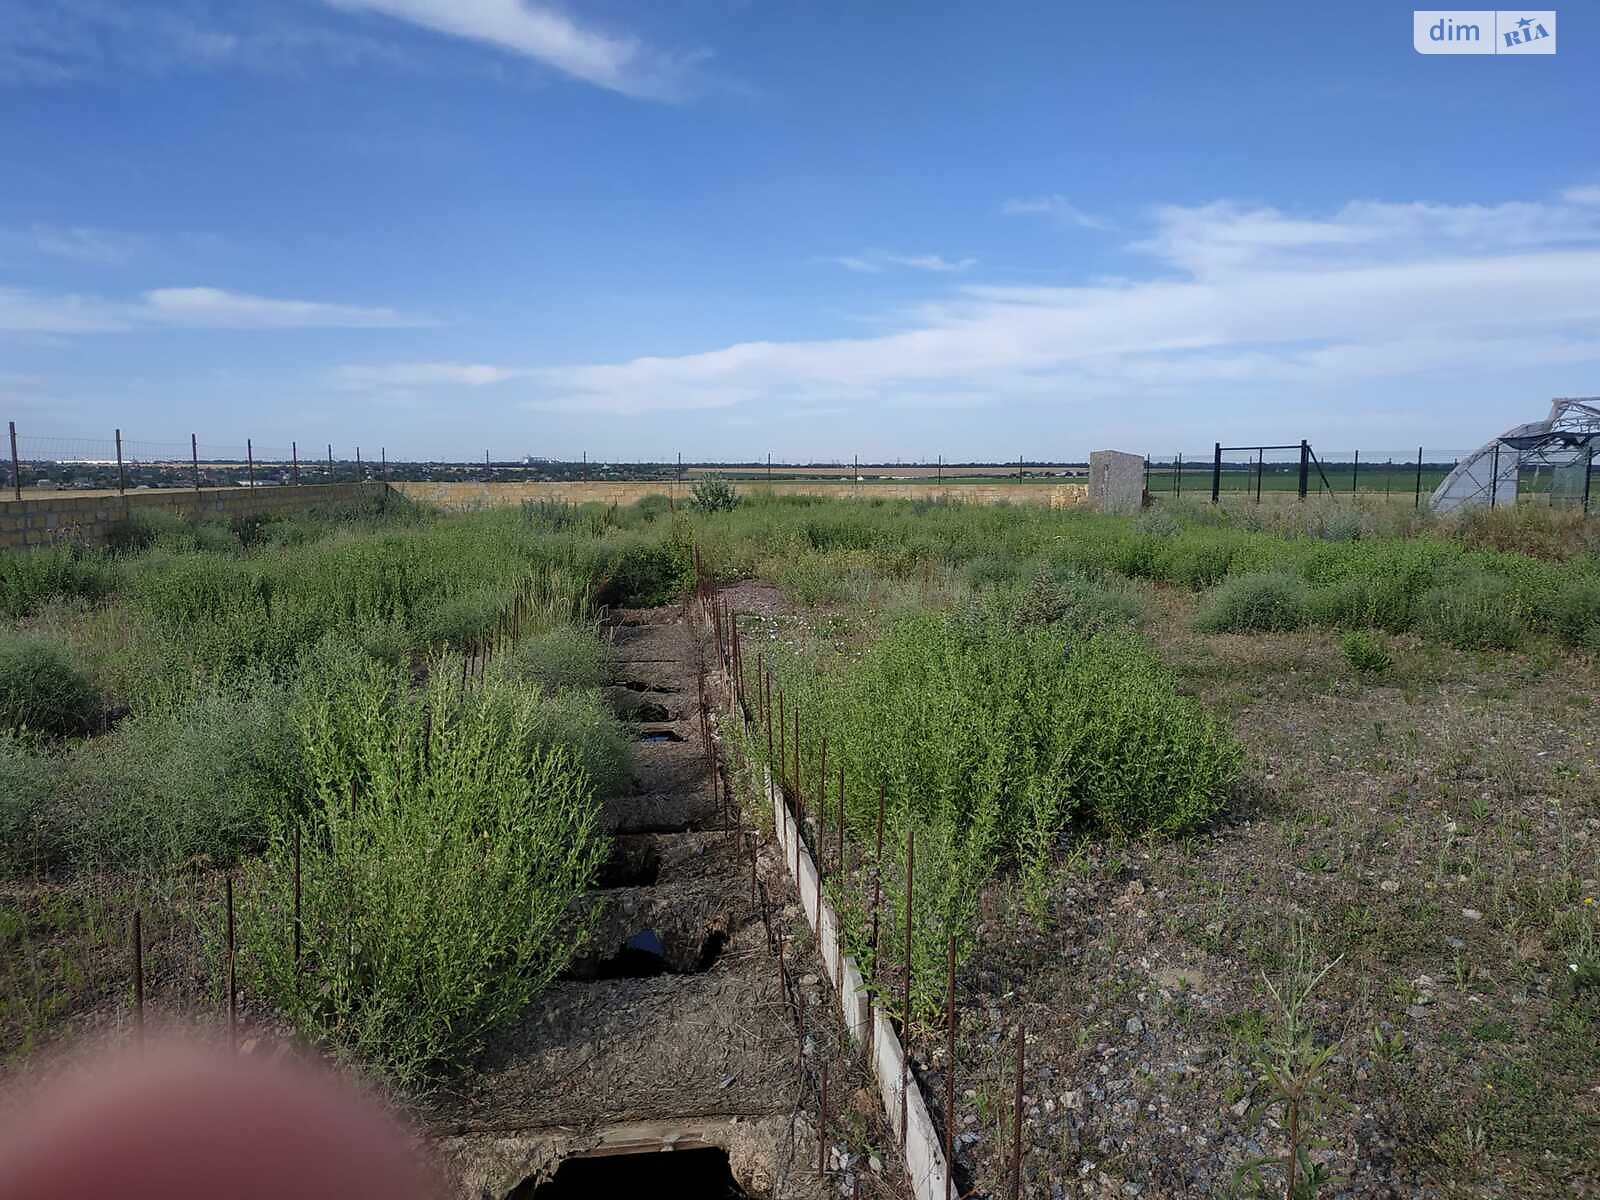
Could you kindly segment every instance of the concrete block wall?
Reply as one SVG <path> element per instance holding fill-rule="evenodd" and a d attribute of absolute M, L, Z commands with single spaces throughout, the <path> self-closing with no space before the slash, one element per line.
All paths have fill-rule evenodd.
<path fill-rule="evenodd" d="M 91 546 L 103 544 L 111 527 L 134 511 L 165 511 L 187 519 L 228 519 L 350 501 L 380 495 L 386 485 L 374 482 L 273 487 L 135 491 L 124 496 L 113 492 L 42 494 L 35 491 L 21 500 L 0 499 L 0 550 L 72 542 Z"/>
<path fill-rule="evenodd" d="M 733 482 L 741 494 L 812 495 L 846 499 L 939 499 L 977 503 L 1008 503 L 1062 509 L 1086 504 L 1089 490 L 1084 483 L 859 483 L 820 481 Z M 397 482 L 391 485 L 397 492 L 419 502 L 451 510 L 470 510 L 541 501 L 588 502 L 631 504 L 649 494 L 674 496 L 679 502 L 688 499 L 693 482 L 676 485 L 669 481 L 653 482 L 574 482 L 465 483 Z"/>

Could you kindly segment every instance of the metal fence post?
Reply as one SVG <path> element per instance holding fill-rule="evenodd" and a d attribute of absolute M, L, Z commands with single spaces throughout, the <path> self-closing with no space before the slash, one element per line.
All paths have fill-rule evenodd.
<path fill-rule="evenodd" d="M 1492 463 L 1492 471 L 1490 505 L 1491 509 L 1496 508 L 1499 477 L 1500 444 L 1497 440 L 1494 449 Z"/>
<path fill-rule="evenodd" d="M 126 494 L 126 478 L 123 457 L 121 432 L 118 428 L 115 432 L 115 437 L 119 485 L 119 494 Z"/>
<path fill-rule="evenodd" d="M 9 425 L 10 445 L 13 474 L 14 496 L 18 501 L 22 500 L 20 478 L 20 469 L 17 445 L 17 437 L 15 424 L 13 420 Z"/>
<path fill-rule="evenodd" d="M 197 439 L 197 435 L 192 433 L 191 438 L 192 460 L 194 484 L 195 491 L 198 493 L 201 488 L 200 476 L 198 464 Z"/>
<path fill-rule="evenodd" d="M 1359 450 L 1354 451 L 1354 460 L 1352 470 L 1352 483 L 1351 494 L 1356 495 L 1358 490 L 1359 468 Z"/>
<path fill-rule="evenodd" d="M 1183 463 L 1181 451 L 1176 456 L 1174 472 L 1174 488 L 1175 496 L 1181 497 L 1181 490 Z"/>
<path fill-rule="evenodd" d="M 356 482 L 363 482 L 363 477 L 362 464 L 360 447 L 357 444 L 355 457 L 356 467 Z"/>
<path fill-rule="evenodd" d="M 1591 484 L 1594 462 L 1594 449 L 1592 444 L 1587 448 L 1585 482 L 1583 502 L 1583 512 L 1587 515 L 1590 508 Z"/>
<path fill-rule="evenodd" d="M 301 481 L 300 476 L 297 448 L 297 442 L 292 442 L 291 446 L 292 452 L 292 475 L 294 483 L 298 485 Z"/>
<path fill-rule="evenodd" d="M 1298 495 L 1300 500 L 1305 500 L 1308 494 L 1309 470 L 1309 442 L 1302 438 L 1300 445 L 1300 457 L 1298 481 Z M 1258 486 L 1258 500 L 1259 498 L 1259 484 Z"/>
<path fill-rule="evenodd" d="M 253 444 L 252 439 L 247 438 L 247 461 L 249 485 L 253 489 L 256 485 L 253 458 Z"/>
<path fill-rule="evenodd" d="M 329 483 L 335 482 L 335 472 L 333 450 L 332 445 L 328 444 Z"/>
<path fill-rule="evenodd" d="M 1416 488 L 1415 493 L 1414 508 L 1420 509 L 1420 498 L 1422 487 L 1423 457 L 1423 448 L 1419 446 L 1417 458 L 1416 473 Z"/>
<path fill-rule="evenodd" d="M 1261 502 L 1263 477 L 1264 471 L 1264 448 L 1258 448 L 1258 455 L 1256 489 L 1255 499 L 1258 504 Z"/>
<path fill-rule="evenodd" d="M 1220 442 L 1214 444 L 1214 454 L 1211 489 L 1211 503 L 1219 503 L 1222 454 Z"/>

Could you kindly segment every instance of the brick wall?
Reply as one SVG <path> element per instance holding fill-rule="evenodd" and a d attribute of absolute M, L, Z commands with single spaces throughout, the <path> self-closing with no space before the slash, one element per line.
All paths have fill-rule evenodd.
<path fill-rule="evenodd" d="M 22 500 L 0 500 L 0 548 L 16 548 L 73 541 L 89 545 L 102 544 L 110 527 L 133 511 L 163 510 L 190 519 L 245 517 L 265 513 L 306 508 L 320 504 L 346 502 L 383 493 L 384 484 L 371 482 L 273 487 L 135 491 L 123 496 L 110 492 L 49 494 L 35 491 Z"/>

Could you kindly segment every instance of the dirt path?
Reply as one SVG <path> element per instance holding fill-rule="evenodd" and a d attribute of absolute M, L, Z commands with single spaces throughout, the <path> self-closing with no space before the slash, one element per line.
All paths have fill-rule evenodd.
<path fill-rule="evenodd" d="M 606 824 L 616 837 L 616 851 L 604 877 L 598 931 L 581 958 L 439 1103 L 433 1121 L 449 1177 L 461 1180 L 461 1195 L 491 1197 L 532 1194 L 530 1180 L 545 1178 L 562 1159 L 576 1154 L 710 1147 L 725 1151 L 736 1183 L 753 1197 L 801 1197 L 821 1194 L 812 1172 L 790 1166 L 815 1154 L 791 1134 L 798 1090 L 797 1045 L 759 910 L 752 902 L 749 842 L 736 831 L 729 835 L 700 728 L 697 681 L 702 651 L 680 608 L 624 611 L 615 625 L 616 677 L 606 695 L 637 733 L 633 787 L 605 801 Z"/>

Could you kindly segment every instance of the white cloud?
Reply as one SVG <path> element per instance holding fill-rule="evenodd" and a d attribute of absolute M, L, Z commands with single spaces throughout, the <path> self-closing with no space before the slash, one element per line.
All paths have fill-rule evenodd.
<path fill-rule="evenodd" d="M 355 389 L 410 388 L 443 385 L 482 386 L 504 382 L 519 376 L 516 369 L 490 365 L 447 362 L 415 362 L 373 365 L 347 365 L 336 368 L 331 378 L 339 386 Z"/>
<path fill-rule="evenodd" d="M 976 265 L 977 259 L 970 257 L 950 259 L 938 254 L 904 254 L 881 251 L 869 251 L 859 255 L 829 257 L 822 260 L 862 273 L 879 273 L 894 267 L 941 273 L 960 272 L 965 271 Z"/>
<path fill-rule="evenodd" d="M 1562 191 L 1561 198 L 1569 204 L 1580 205 L 1600 205 L 1600 184 L 1591 184 L 1571 187 Z"/>
<path fill-rule="evenodd" d="M 1051 194 L 1041 196 L 1009 199 L 1001 206 L 1002 215 L 1015 216 L 1039 215 L 1048 217 L 1064 225 L 1094 230 L 1103 230 L 1111 227 L 1109 222 L 1077 207 L 1060 194 Z"/>
<path fill-rule="evenodd" d="M 1418 260 L 1444 254 L 1482 254 L 1565 244 L 1585 244 L 1600 240 L 1600 212 L 1565 199 L 1561 203 L 1511 202 L 1492 206 L 1358 201 L 1327 217 L 1290 216 L 1274 208 L 1220 201 L 1198 207 L 1160 206 L 1151 211 L 1156 230 L 1130 247 L 1156 256 L 1201 277 L 1224 272 L 1325 263 L 1331 266 Z"/>
<path fill-rule="evenodd" d="M 375 12 L 444 34 L 484 43 L 542 63 L 575 78 L 630 96 L 655 99 L 681 98 L 693 69 L 709 55 L 703 50 L 677 56 L 646 46 L 635 37 L 610 35 L 582 25 L 552 7 L 523 0 L 325 0 L 337 9 Z"/>
<path fill-rule="evenodd" d="M 34 224 L 24 241 L 37 253 L 86 263 L 113 265 L 127 262 L 140 248 L 140 239 L 117 231 L 90 227 L 62 227 Z M 7 238 L 10 242 L 19 239 Z"/>
<path fill-rule="evenodd" d="M 803 341 L 752 341 L 699 353 L 577 365 L 492 368 L 494 381 L 515 385 L 510 393 L 523 407 L 591 413 L 638 412 L 758 404 L 767 412 L 967 403 L 979 395 L 994 403 L 1060 403 L 1066 398 L 1130 402 L 1153 395 L 1191 396 L 1206 386 L 1331 388 L 1452 372 L 1600 362 L 1600 227 L 1568 204 L 1440 205 L 1361 202 L 1332 213 L 1294 216 L 1230 203 L 1153 209 L 1154 228 L 1135 245 L 1164 259 L 1171 277 L 1056 287 L 965 286 L 900 315 L 897 329 L 883 335 Z"/>
<path fill-rule="evenodd" d="M 362 307 L 314 301 L 271 298 L 210 287 L 163 288 L 146 291 L 135 301 L 114 300 L 91 295 L 50 293 L 0 286 L 0 331 L 19 333 L 68 334 L 123 332 L 152 327 L 250 329 L 407 327 L 430 324 L 427 320 L 404 315 L 388 308 Z"/>

